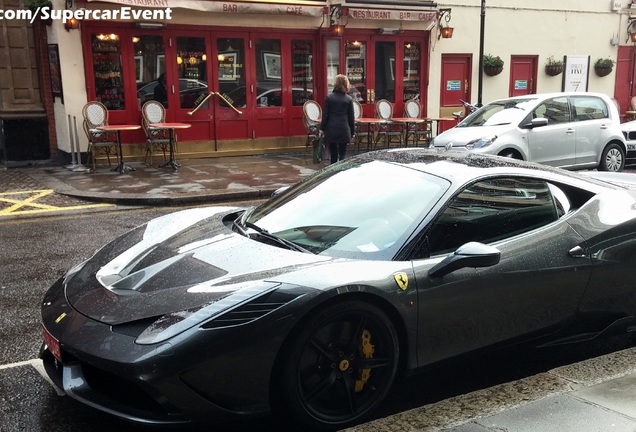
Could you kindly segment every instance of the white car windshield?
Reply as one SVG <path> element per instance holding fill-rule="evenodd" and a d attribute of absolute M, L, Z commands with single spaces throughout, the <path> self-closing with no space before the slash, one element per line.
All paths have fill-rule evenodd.
<path fill-rule="evenodd" d="M 530 98 L 524 98 L 520 99 L 514 99 L 498 101 L 488 104 L 470 115 L 456 127 L 495 126 L 509 124 L 521 121 L 529 112 L 531 108 L 535 106 L 536 99 Z"/>
<path fill-rule="evenodd" d="M 313 253 L 331 256 L 365 259 L 391 259 L 451 184 L 447 180 L 401 165 L 377 161 L 358 163 L 344 161 L 324 169 L 309 179 L 295 186 L 255 209 L 244 218 L 243 223 L 256 225 L 270 233 L 292 242 Z"/>

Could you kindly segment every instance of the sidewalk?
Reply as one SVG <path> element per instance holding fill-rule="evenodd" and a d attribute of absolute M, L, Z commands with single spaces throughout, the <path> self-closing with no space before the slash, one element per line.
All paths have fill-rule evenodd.
<path fill-rule="evenodd" d="M 403 412 L 348 429 L 347 432 L 632 432 L 636 431 L 636 368 L 636 347 L 561 367 L 519 380 L 476 391 Z"/>
<path fill-rule="evenodd" d="M 181 168 L 177 170 L 170 168 L 148 167 L 138 162 L 127 163 L 136 169 L 122 174 L 110 170 L 107 164 L 98 164 L 94 172 L 87 172 L 85 166 L 77 172 L 61 166 L 41 166 L 0 170 L 0 192 L 11 192 L 15 186 L 17 177 L 21 177 L 23 182 L 28 182 L 32 188 L 50 188 L 60 194 L 95 201 L 120 204 L 143 205 L 159 205 L 213 202 L 242 199 L 260 199 L 268 197 L 278 188 L 296 183 L 326 165 L 325 161 L 317 165 L 312 163 L 311 154 L 296 153 L 180 160 Z"/>

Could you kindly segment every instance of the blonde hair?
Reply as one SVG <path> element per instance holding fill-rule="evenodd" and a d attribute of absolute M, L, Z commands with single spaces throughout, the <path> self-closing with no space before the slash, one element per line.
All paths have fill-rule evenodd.
<path fill-rule="evenodd" d="M 350 89 L 350 83 L 346 75 L 342 74 L 339 74 L 335 76 L 333 90 L 335 91 L 339 91 L 345 93 L 347 93 Z"/>

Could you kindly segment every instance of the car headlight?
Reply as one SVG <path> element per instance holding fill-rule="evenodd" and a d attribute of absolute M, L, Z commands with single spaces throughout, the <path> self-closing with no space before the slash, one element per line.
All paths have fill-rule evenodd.
<path fill-rule="evenodd" d="M 474 149 L 478 149 L 487 147 L 493 143 L 497 138 L 496 134 L 491 136 L 484 137 L 471 141 L 466 144 L 466 148 L 470 150 Z"/>

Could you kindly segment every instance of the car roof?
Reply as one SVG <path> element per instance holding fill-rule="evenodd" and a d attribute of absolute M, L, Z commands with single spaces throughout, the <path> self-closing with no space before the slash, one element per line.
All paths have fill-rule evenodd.
<path fill-rule="evenodd" d="M 558 97 L 587 96 L 593 96 L 600 97 L 608 101 L 609 97 L 605 94 L 596 92 L 550 92 L 548 93 L 540 93 L 523 95 L 515 96 L 493 100 L 489 103 L 504 101 L 524 99 L 532 99 L 543 100 Z"/>
<path fill-rule="evenodd" d="M 565 183 L 597 193 L 610 189 L 621 188 L 615 185 L 570 171 L 536 163 L 498 156 L 468 152 L 417 148 L 405 149 L 383 150 L 360 154 L 354 157 L 363 160 L 375 160 L 399 164 L 446 179 L 457 186 L 468 183 L 478 178 L 490 175 L 503 174 L 541 178 L 554 182 Z"/>

